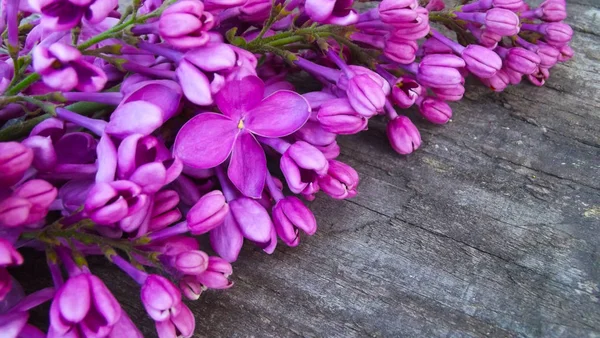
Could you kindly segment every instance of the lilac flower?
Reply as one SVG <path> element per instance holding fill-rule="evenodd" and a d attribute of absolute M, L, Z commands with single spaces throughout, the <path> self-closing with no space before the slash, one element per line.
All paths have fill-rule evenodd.
<path fill-rule="evenodd" d="M 539 33 L 543 35 L 543 39 L 549 44 L 556 47 L 561 47 L 566 44 L 570 41 L 573 35 L 573 31 L 571 27 L 567 24 L 560 22 L 550 22 L 552 23 L 535 24 L 531 24 L 527 23 L 521 25 L 522 29 Z"/>
<path fill-rule="evenodd" d="M 384 0 L 379 3 L 378 7 L 379 17 L 382 22 L 393 25 L 400 22 L 408 22 L 416 20 L 418 15 L 416 9 L 419 5 L 417 1 L 413 0 Z"/>
<path fill-rule="evenodd" d="M 319 122 L 324 129 L 333 133 L 340 134 L 354 134 L 366 129 L 368 121 L 365 117 L 355 112 L 349 101 L 345 98 L 339 98 L 327 102 L 322 105 L 318 111 L 317 117 Z"/>
<path fill-rule="evenodd" d="M 101 90 L 105 85 L 107 81 L 106 75 L 102 70 L 88 62 L 83 60 L 81 52 L 74 47 L 58 42 L 47 47 L 41 44 L 34 48 L 32 52 L 32 57 L 34 70 L 42 75 L 42 79 L 46 85 L 56 90 L 63 91 L 69 91 L 75 89 L 86 92 L 93 92 Z M 68 2 L 63 0 L 58 0 L 61 1 Z"/>
<path fill-rule="evenodd" d="M 118 4 L 118 0 L 86 0 L 82 1 L 64 0 L 32 0 L 30 3 L 31 7 L 42 15 L 42 25 L 52 30 L 64 31 L 73 28 L 78 25 L 83 18 L 93 24 L 97 24 L 106 18 L 109 14 Z"/>
<path fill-rule="evenodd" d="M 148 196 L 142 193 L 142 189 L 136 184 L 130 181 L 121 180 L 107 183 L 101 182 L 96 184 L 89 193 L 85 203 L 85 211 L 94 222 L 105 225 L 111 224 L 119 221 L 135 213 L 144 207 L 148 202 Z"/>
<path fill-rule="evenodd" d="M 258 198 L 263 190 L 266 172 L 266 159 L 264 153 L 254 135 L 269 137 L 279 137 L 286 136 L 297 130 L 308 120 L 310 109 L 306 100 L 295 92 L 279 91 L 262 100 L 264 85 L 259 78 L 251 76 L 238 81 L 232 81 L 226 84 L 216 97 L 216 102 L 223 115 L 208 113 L 199 114 L 184 125 L 179 132 L 175 141 L 174 153 L 185 165 L 196 168 L 212 168 L 222 163 L 231 155 L 228 174 L 235 186 L 246 196 Z"/>
<path fill-rule="evenodd" d="M 121 317 L 122 311 L 118 302 L 100 279 L 87 271 L 69 278 L 66 282 L 57 292 L 52 302 L 50 310 L 50 320 L 49 337 L 60 337 L 70 332 L 83 336 L 94 336 L 98 337 L 107 336 Z"/>
<path fill-rule="evenodd" d="M 294 246 L 298 244 L 298 231 L 299 229 L 312 236 L 317 230 L 317 226 L 315 218 L 313 214 L 297 197 L 289 196 L 279 200 L 273 208 L 273 217 L 276 231 L 279 237 L 289 246 Z"/>
<path fill-rule="evenodd" d="M 492 78 L 482 79 L 483 83 L 492 90 L 496 92 L 501 92 L 507 87 L 510 82 L 509 76 L 504 69 L 500 69 Z M 519 74 L 519 82 L 521 76 Z"/>
<path fill-rule="evenodd" d="M 170 152 L 160 140 L 152 136 L 144 136 L 140 134 L 134 134 L 124 138 L 117 150 L 118 161 L 117 162 L 117 177 L 121 179 L 127 179 L 138 184 L 142 189 L 144 193 L 154 193 L 173 181 L 179 176 L 183 168 L 182 164 L 177 158 L 173 158 Z"/>
<path fill-rule="evenodd" d="M 209 41 L 210 37 L 208 31 L 215 25 L 215 20 L 211 13 L 204 10 L 204 5 L 201 1 L 184 0 L 176 3 L 166 9 L 162 14 L 158 22 L 158 27 L 161 37 L 168 43 L 177 48 L 186 49 L 197 47 L 204 45 Z"/>
<path fill-rule="evenodd" d="M 452 110 L 449 105 L 440 99 L 431 97 L 427 97 L 419 100 L 419 110 L 422 116 L 430 122 L 436 124 L 445 124 L 451 119 L 452 115 Z M 400 131 L 396 131 L 396 133 L 400 133 Z"/>
<path fill-rule="evenodd" d="M 508 49 L 502 47 L 498 47 L 494 50 L 496 50 L 500 56 L 504 58 L 504 62 L 505 66 L 513 70 L 522 74 L 528 75 L 534 72 L 541 62 L 541 58 L 535 53 L 526 49 L 519 47 L 512 48 Z"/>
<path fill-rule="evenodd" d="M 387 132 L 388 138 L 393 149 L 397 152 L 404 155 L 412 153 L 415 150 L 421 145 L 421 139 L 419 131 L 410 120 L 410 119 L 404 116 L 398 116 L 390 121 L 387 126 Z"/>
<path fill-rule="evenodd" d="M 205 271 L 200 274 L 195 276 L 196 282 L 200 283 L 204 288 L 219 289 L 225 289 L 230 288 L 234 283 L 227 278 L 232 274 L 232 269 L 231 264 L 219 257 L 210 256 L 209 258 L 207 267 Z"/>
<path fill-rule="evenodd" d="M 0 171 L 3 175 L 0 175 L 0 187 L 11 186 L 19 181 L 23 176 L 25 172 L 32 164 L 34 157 L 33 151 L 30 149 L 17 142 L 0 142 Z"/>
<path fill-rule="evenodd" d="M 124 138 L 133 134 L 139 134 L 148 135 L 150 134 L 179 112 L 182 95 L 182 89 L 176 82 L 167 80 L 155 80 L 151 81 L 143 81 L 133 85 L 127 89 L 128 91 L 119 105 L 111 115 L 105 131 L 109 134 L 118 138 Z"/>
<path fill-rule="evenodd" d="M 423 89 L 419 83 L 413 79 L 407 76 L 403 76 L 396 79 L 392 85 L 392 93 L 391 97 L 396 105 L 401 108 L 408 108 L 414 104 L 417 99 L 422 93 Z M 393 78 L 390 80 L 394 80 Z"/>
<path fill-rule="evenodd" d="M 451 88 L 461 86 L 464 80 L 458 69 L 462 68 L 466 65 L 464 60 L 462 58 L 448 54 L 431 54 L 425 56 L 418 65 L 416 72 L 417 81 L 423 86 L 435 88 Z M 411 70 L 415 69 L 413 65 L 410 69 Z"/>
<path fill-rule="evenodd" d="M 37 328 L 32 325 L 27 323 L 28 315 L 29 317 L 28 311 L 33 308 L 51 299 L 54 295 L 54 288 L 45 288 L 23 297 L 20 295 L 21 299 L 14 299 L 12 303 L 0 314 L 0 331 L 4 337 L 11 338 L 43 338 L 47 336 Z"/>
<path fill-rule="evenodd" d="M 186 217 L 187 225 L 192 233 L 196 235 L 199 235 L 207 232 L 222 224 L 225 217 L 229 211 L 229 207 L 222 192 L 215 190 L 205 195 L 191 208 Z"/>
<path fill-rule="evenodd" d="M 466 4 L 468 5 L 461 6 L 461 11 L 466 12 L 472 12 L 483 11 L 487 10 L 491 8 L 501 8 L 515 11 L 520 9 L 524 3 L 523 0 L 479 0 L 472 3 Z"/>
<path fill-rule="evenodd" d="M 567 16 L 566 5 L 563 1 L 550 0 L 546 0 L 537 8 L 533 10 L 526 11 L 520 14 L 521 17 L 526 18 L 537 18 L 549 22 L 556 22 L 564 20 Z"/>
<path fill-rule="evenodd" d="M 319 178 L 319 186 L 324 192 L 333 198 L 338 199 L 353 198 L 357 193 L 356 189 L 359 182 L 359 178 L 357 173 L 353 168 L 346 164 L 335 160 L 329 160 L 329 169 L 327 175 Z"/>
<path fill-rule="evenodd" d="M 516 35 L 519 31 L 519 18 L 515 13 L 509 10 L 500 8 L 494 8 L 482 13 L 455 12 L 454 14 L 458 19 L 468 21 L 475 22 L 484 25 L 488 31 L 495 33 L 502 36 L 509 36 Z"/>
<path fill-rule="evenodd" d="M 356 11 L 352 9 L 353 0 L 306 0 L 304 6 L 306 12 L 311 19 L 312 20 L 321 23 L 326 23 L 340 25 L 344 26 L 354 24 L 358 19 L 358 15 Z"/>

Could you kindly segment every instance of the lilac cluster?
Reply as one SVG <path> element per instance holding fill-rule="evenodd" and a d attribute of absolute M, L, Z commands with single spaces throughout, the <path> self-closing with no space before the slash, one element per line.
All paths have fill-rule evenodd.
<path fill-rule="evenodd" d="M 0 286 L 0 326 L 3 337 L 142 337 L 140 332 L 103 281 L 93 273 L 85 257 L 101 254 L 140 286 L 140 299 L 160 338 L 193 336 L 196 320 L 183 299 L 196 300 L 204 290 L 231 288 L 230 274 L 245 240 L 271 255 L 279 243 L 297 247 L 301 234 L 312 235 L 317 231 L 316 218 L 302 200 L 312 201 L 319 192 L 338 200 L 356 196 L 359 178 L 355 169 L 339 160 L 340 150 L 336 137 L 366 130 L 369 119 L 384 115 L 391 147 L 400 154 L 409 154 L 421 145 L 421 135 L 409 117 L 397 111 L 416 105 L 422 117 L 435 124 L 445 124 L 453 114 L 448 102 L 462 99 L 465 79 L 470 73 L 496 92 L 519 82 L 524 75 L 536 85 L 542 85 L 553 65 L 572 57 L 570 26 L 560 22 L 566 15 L 564 0 L 548 0 L 534 10 L 520 0 L 481 0 L 448 10 L 440 0 L 432 0 L 423 7 L 415 0 L 384 0 L 359 13 L 351 0 L 144 0 L 119 8 L 116 0 L 6 0 L 0 16 L 0 29 L 7 37 L 0 50 Z M 20 283 L 7 270 L 25 263 L 20 248 L 31 248 L 45 252 L 53 286 L 26 295 Z M 42 330 L 28 323 L 28 310 L 50 300 L 49 327 Z M 313 77 L 313 91 L 299 91 L 290 79 Z M 200 247 L 197 236 L 207 236 L 210 247 Z M 429 26 L 435 21 L 448 30 L 443 33 Z M 448 37 L 454 31 L 457 41 Z"/>

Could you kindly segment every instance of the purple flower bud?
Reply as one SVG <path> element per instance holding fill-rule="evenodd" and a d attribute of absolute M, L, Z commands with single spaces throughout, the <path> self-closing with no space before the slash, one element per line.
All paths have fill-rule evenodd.
<path fill-rule="evenodd" d="M 203 196 L 189 211 L 186 218 L 190 231 L 195 235 L 199 235 L 207 232 L 217 227 L 223 223 L 225 217 L 229 212 L 229 207 L 221 191 L 215 190 Z"/>
<path fill-rule="evenodd" d="M 25 146 L 17 142 L 0 142 L 0 187 L 5 186 L 11 186 L 18 182 L 23 176 L 25 172 L 32 164 L 34 157 L 33 151 Z"/>
<path fill-rule="evenodd" d="M 462 84 L 464 80 L 458 69 L 465 66 L 465 62 L 462 58 L 449 54 L 431 54 L 425 56 L 418 65 L 417 77 L 417 81 L 423 85 L 428 87 L 439 88 L 451 88 Z"/>
<path fill-rule="evenodd" d="M 82 273 L 69 279 L 56 293 L 50 309 L 50 336 L 56 337 L 65 335 L 70 332 L 80 332 L 84 336 L 90 336 L 101 337 L 106 336 L 111 332 L 112 328 L 118 321 L 121 315 L 122 310 L 118 302 L 104 284 L 99 278 L 89 273 Z"/>
<path fill-rule="evenodd" d="M 381 21 L 387 24 L 393 25 L 399 22 L 408 22 L 416 20 L 418 15 L 416 9 L 419 5 L 417 1 L 413 0 L 384 0 L 379 3 L 378 7 L 379 15 Z"/>
<path fill-rule="evenodd" d="M 319 178 L 319 187 L 328 195 L 336 199 L 353 198 L 357 193 L 356 189 L 359 183 L 359 177 L 357 172 L 350 166 L 342 162 L 334 160 L 329 160 L 329 168 L 328 175 Z"/>
<path fill-rule="evenodd" d="M 119 221 L 135 213 L 144 207 L 148 201 L 148 196 L 142 193 L 141 188 L 135 183 L 128 181 L 115 181 L 107 183 L 101 182 L 96 184 L 89 193 L 86 201 L 84 209 L 93 221 L 99 224 L 111 224 Z"/>
<path fill-rule="evenodd" d="M 460 85 L 454 87 L 448 88 L 431 88 L 432 91 L 438 99 L 445 101 L 458 101 L 462 99 L 465 92 L 464 86 Z"/>
<path fill-rule="evenodd" d="M 75 88 L 80 91 L 87 92 L 95 92 L 103 89 L 107 81 L 107 77 L 101 69 L 84 60 L 79 50 L 72 46 L 57 42 L 47 47 L 43 45 L 36 46 L 32 51 L 32 57 L 34 70 L 42 75 L 42 79 L 45 84 L 53 89 L 61 91 L 70 91 Z"/>
<path fill-rule="evenodd" d="M 500 92 L 504 90 L 508 85 L 510 82 L 509 76 L 508 75 L 504 69 L 500 69 L 494 76 L 490 78 L 485 79 L 481 79 L 484 84 L 492 90 L 496 92 Z M 520 74 L 519 76 L 519 82 L 520 80 Z"/>
<path fill-rule="evenodd" d="M 273 217 L 276 231 L 279 237 L 289 246 L 295 246 L 299 243 L 298 232 L 299 229 L 310 235 L 312 235 L 316 232 L 317 228 L 316 220 L 313 214 L 298 198 L 291 196 L 279 200 L 273 208 Z"/>
<path fill-rule="evenodd" d="M 196 280 L 196 276 L 187 275 L 183 277 L 179 282 L 179 288 L 181 289 L 183 296 L 190 300 L 198 300 L 201 294 L 204 290 L 203 285 Z"/>
<path fill-rule="evenodd" d="M 177 48 L 186 49 L 198 47 L 206 44 L 210 38 L 208 31 L 215 25 L 215 20 L 211 13 L 204 11 L 204 5 L 201 1 L 184 0 L 176 3 L 170 6 L 162 13 L 158 23 L 158 27 L 160 35 L 166 42 Z"/>
<path fill-rule="evenodd" d="M 35 11 L 42 14 L 42 25 L 46 28 L 53 31 L 65 31 L 75 27 L 79 24 L 83 17 L 91 24 L 97 24 L 104 20 L 118 5 L 118 0 L 88 0 L 84 1 L 70 0 L 65 1 L 49 0 L 33 0 L 28 2 Z"/>
<path fill-rule="evenodd" d="M 229 203 L 231 213 L 244 237 L 256 243 L 260 244 L 269 242 L 271 238 L 270 234 L 273 227 L 273 224 L 269 215 L 263 206 L 255 200 L 245 197 L 241 197 L 234 200 Z"/>
<path fill-rule="evenodd" d="M 468 70 L 475 75 L 481 78 L 488 78 L 493 76 L 502 66 L 502 60 L 495 52 L 481 46 L 470 44 L 462 52 L 462 56 L 465 61 Z"/>
<path fill-rule="evenodd" d="M 558 61 L 563 62 L 570 60 L 573 57 L 574 53 L 573 49 L 568 45 L 566 44 L 560 48 L 560 53 L 558 57 Z"/>
<path fill-rule="evenodd" d="M 466 12 L 481 11 L 485 11 L 493 7 L 496 8 L 501 8 L 510 10 L 514 11 L 518 11 L 525 3 L 521 0 L 481 0 L 462 6 L 461 7 L 461 11 Z"/>
<path fill-rule="evenodd" d="M 387 126 L 387 132 L 388 138 L 393 149 L 400 154 L 406 155 L 411 153 L 421 145 L 421 137 L 419 131 L 409 118 L 405 116 L 398 116 L 389 122 Z"/>
<path fill-rule="evenodd" d="M 527 18 L 537 18 L 549 22 L 557 22 L 566 19 L 567 15 L 566 7 L 565 3 L 561 1 L 551 0 L 545 0 L 537 9 L 528 11 L 521 13 L 521 16 Z"/>
<path fill-rule="evenodd" d="M 533 73 L 538 66 L 539 66 L 541 62 L 541 58 L 535 53 L 519 47 L 515 47 L 507 50 L 502 48 L 498 49 L 504 53 L 505 66 L 517 72 L 527 75 Z"/>
<path fill-rule="evenodd" d="M 9 197 L 0 201 L 0 226 L 5 227 L 12 228 L 21 226 L 27 224 L 27 220 L 29 219 L 32 206 L 30 202 L 25 199 L 16 197 Z"/>
<path fill-rule="evenodd" d="M 401 76 L 403 77 L 398 78 L 395 84 L 392 88 L 392 98 L 395 104 L 402 108 L 408 108 L 414 104 L 417 99 L 422 93 L 423 89 L 419 83 L 413 79 L 405 76 Z"/>
<path fill-rule="evenodd" d="M 141 288 L 141 299 L 146 311 L 151 318 L 159 323 L 179 314 L 181 308 L 181 294 L 177 287 L 171 283 L 168 279 L 158 275 L 150 274 L 147 277 Z"/>
<path fill-rule="evenodd" d="M 436 124 L 445 124 L 451 119 L 452 115 L 452 110 L 448 104 L 440 99 L 431 97 L 425 97 L 419 105 L 419 110 L 422 116 L 430 122 Z"/>
<path fill-rule="evenodd" d="M 184 274 L 191 275 L 197 275 L 201 273 L 207 269 L 208 265 L 208 255 L 202 251 L 198 250 L 192 250 L 190 251 L 183 252 L 174 257 L 172 262 L 172 266 L 180 272 Z"/>
<path fill-rule="evenodd" d="M 347 26 L 345 25 L 351 25 L 357 22 L 358 18 L 358 13 L 352 9 L 353 0 L 306 0 L 304 6 L 306 14 L 315 22 Z"/>
<path fill-rule="evenodd" d="M 308 143 L 303 141 L 297 141 L 290 146 L 283 155 L 284 157 L 288 157 L 295 162 L 298 167 L 302 169 L 313 171 L 319 175 L 323 175 L 327 173 L 328 167 L 328 163 L 321 151 Z"/>
<path fill-rule="evenodd" d="M 229 288 L 234 285 L 228 278 L 232 273 L 232 269 L 231 264 L 219 257 L 210 256 L 209 258 L 207 270 L 202 273 L 196 276 L 196 281 L 203 285 L 203 287 L 214 289 L 225 289 Z"/>
<path fill-rule="evenodd" d="M 373 116 L 382 111 L 385 104 L 385 94 L 382 90 L 380 85 L 378 84 L 366 74 L 362 74 L 352 77 L 348 82 L 347 93 L 349 102 L 356 111 L 358 113 L 367 118 Z"/>
<path fill-rule="evenodd" d="M 26 182 L 13 191 L 13 196 L 25 199 L 31 203 L 32 207 L 42 212 L 44 216 L 51 204 L 55 199 L 58 193 L 57 189 L 49 183 L 40 179 L 35 179 Z M 29 222 L 33 223 L 40 220 L 30 220 Z"/>
<path fill-rule="evenodd" d="M 367 127 L 368 121 L 365 117 L 357 113 L 346 98 L 340 98 L 338 99 L 331 100 L 322 104 L 317 116 L 319 122 L 324 129 L 330 132 L 338 134 L 355 134 L 363 130 Z"/>
<path fill-rule="evenodd" d="M 567 24 L 560 22 L 550 22 L 552 23 L 534 24 L 523 24 L 521 29 L 537 32 L 543 35 L 543 39 L 549 44 L 556 47 L 560 47 L 566 44 L 572 39 L 573 32 L 572 28 Z"/>
<path fill-rule="evenodd" d="M 485 26 L 486 30 L 490 31 L 502 36 L 511 36 L 519 33 L 519 19 L 517 15 L 510 10 L 499 8 L 493 8 L 484 13 L 473 13 L 455 12 L 455 15 L 462 20 L 476 22 Z"/>
<path fill-rule="evenodd" d="M 195 319 L 193 314 L 189 308 L 184 304 L 180 302 L 179 308 L 176 314 L 163 321 L 156 321 L 155 325 L 159 338 L 183 337 L 188 338 L 193 335 L 195 327 Z"/>
<path fill-rule="evenodd" d="M 546 80 L 549 78 L 550 74 L 548 69 L 540 67 L 538 67 L 536 71 L 534 73 L 527 75 L 527 78 L 530 82 L 531 83 L 536 86 L 542 86 L 544 85 Z"/>
<path fill-rule="evenodd" d="M 396 62 L 403 64 L 408 64 L 414 61 L 416 56 L 416 53 L 418 49 L 418 44 L 413 40 L 405 40 L 403 36 L 392 34 L 386 41 L 384 51 L 384 55 L 390 59 Z"/>
<path fill-rule="evenodd" d="M 481 45 L 487 48 L 494 49 L 502 39 L 502 36 L 494 32 L 481 27 L 473 23 L 467 23 L 467 27 L 471 32 L 478 40 Z M 431 40 L 436 40 L 435 38 Z"/>
<path fill-rule="evenodd" d="M 176 82 L 167 80 L 158 80 L 156 81 L 146 81 L 138 83 L 130 89 L 128 94 L 124 97 L 121 103 L 110 116 L 110 121 L 106 127 L 107 133 L 118 138 L 124 138 L 133 134 L 139 134 L 148 135 L 152 133 L 166 121 L 177 114 L 180 109 L 180 103 L 182 96 L 182 89 Z"/>

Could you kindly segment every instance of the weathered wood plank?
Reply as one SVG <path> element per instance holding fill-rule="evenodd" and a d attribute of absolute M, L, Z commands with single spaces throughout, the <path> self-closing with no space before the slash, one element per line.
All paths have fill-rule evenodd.
<path fill-rule="evenodd" d="M 398 157 L 388 146 L 383 122 L 374 120 L 367 132 L 342 139 L 343 158 L 363 175 L 359 197 L 343 203 L 320 197 L 311 204 L 320 222 L 320 230 L 313 238 L 303 238 L 300 248 L 280 248 L 270 257 L 248 244 L 234 267 L 235 288 L 222 292 L 210 291 L 190 306 L 197 316 L 197 337 L 361 337 L 365 336 L 384 337 L 600 337 L 600 235 L 600 81 L 600 20 L 597 0 L 569 1 L 570 21 L 576 31 L 572 46 L 577 53 L 574 59 L 553 69 L 552 76 L 543 89 L 523 84 L 497 95 L 475 84 L 469 85 L 467 99 L 453 105 L 456 120 L 441 128 L 420 122 L 424 145 L 417 153 L 407 158 Z M 148 337 L 153 337 L 153 325 L 140 306 L 135 285 L 113 269 L 99 263 L 93 271 L 105 277 L 109 286 L 125 304 L 125 309 Z"/>

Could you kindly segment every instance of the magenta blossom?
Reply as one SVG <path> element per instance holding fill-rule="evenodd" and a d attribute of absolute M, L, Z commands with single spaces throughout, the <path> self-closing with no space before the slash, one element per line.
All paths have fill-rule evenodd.
<path fill-rule="evenodd" d="M 267 171 L 265 154 L 254 135 L 273 138 L 286 136 L 298 130 L 309 118 L 310 108 L 306 100 L 299 94 L 289 91 L 279 91 L 263 99 L 264 83 L 258 77 L 251 76 L 227 83 L 215 98 L 217 106 L 224 114 L 202 113 L 193 118 L 182 127 L 175 140 L 174 153 L 186 166 L 202 169 L 212 168 L 224 162 L 232 154 L 227 175 L 237 188 L 246 196 L 257 198 L 261 196 Z"/>

